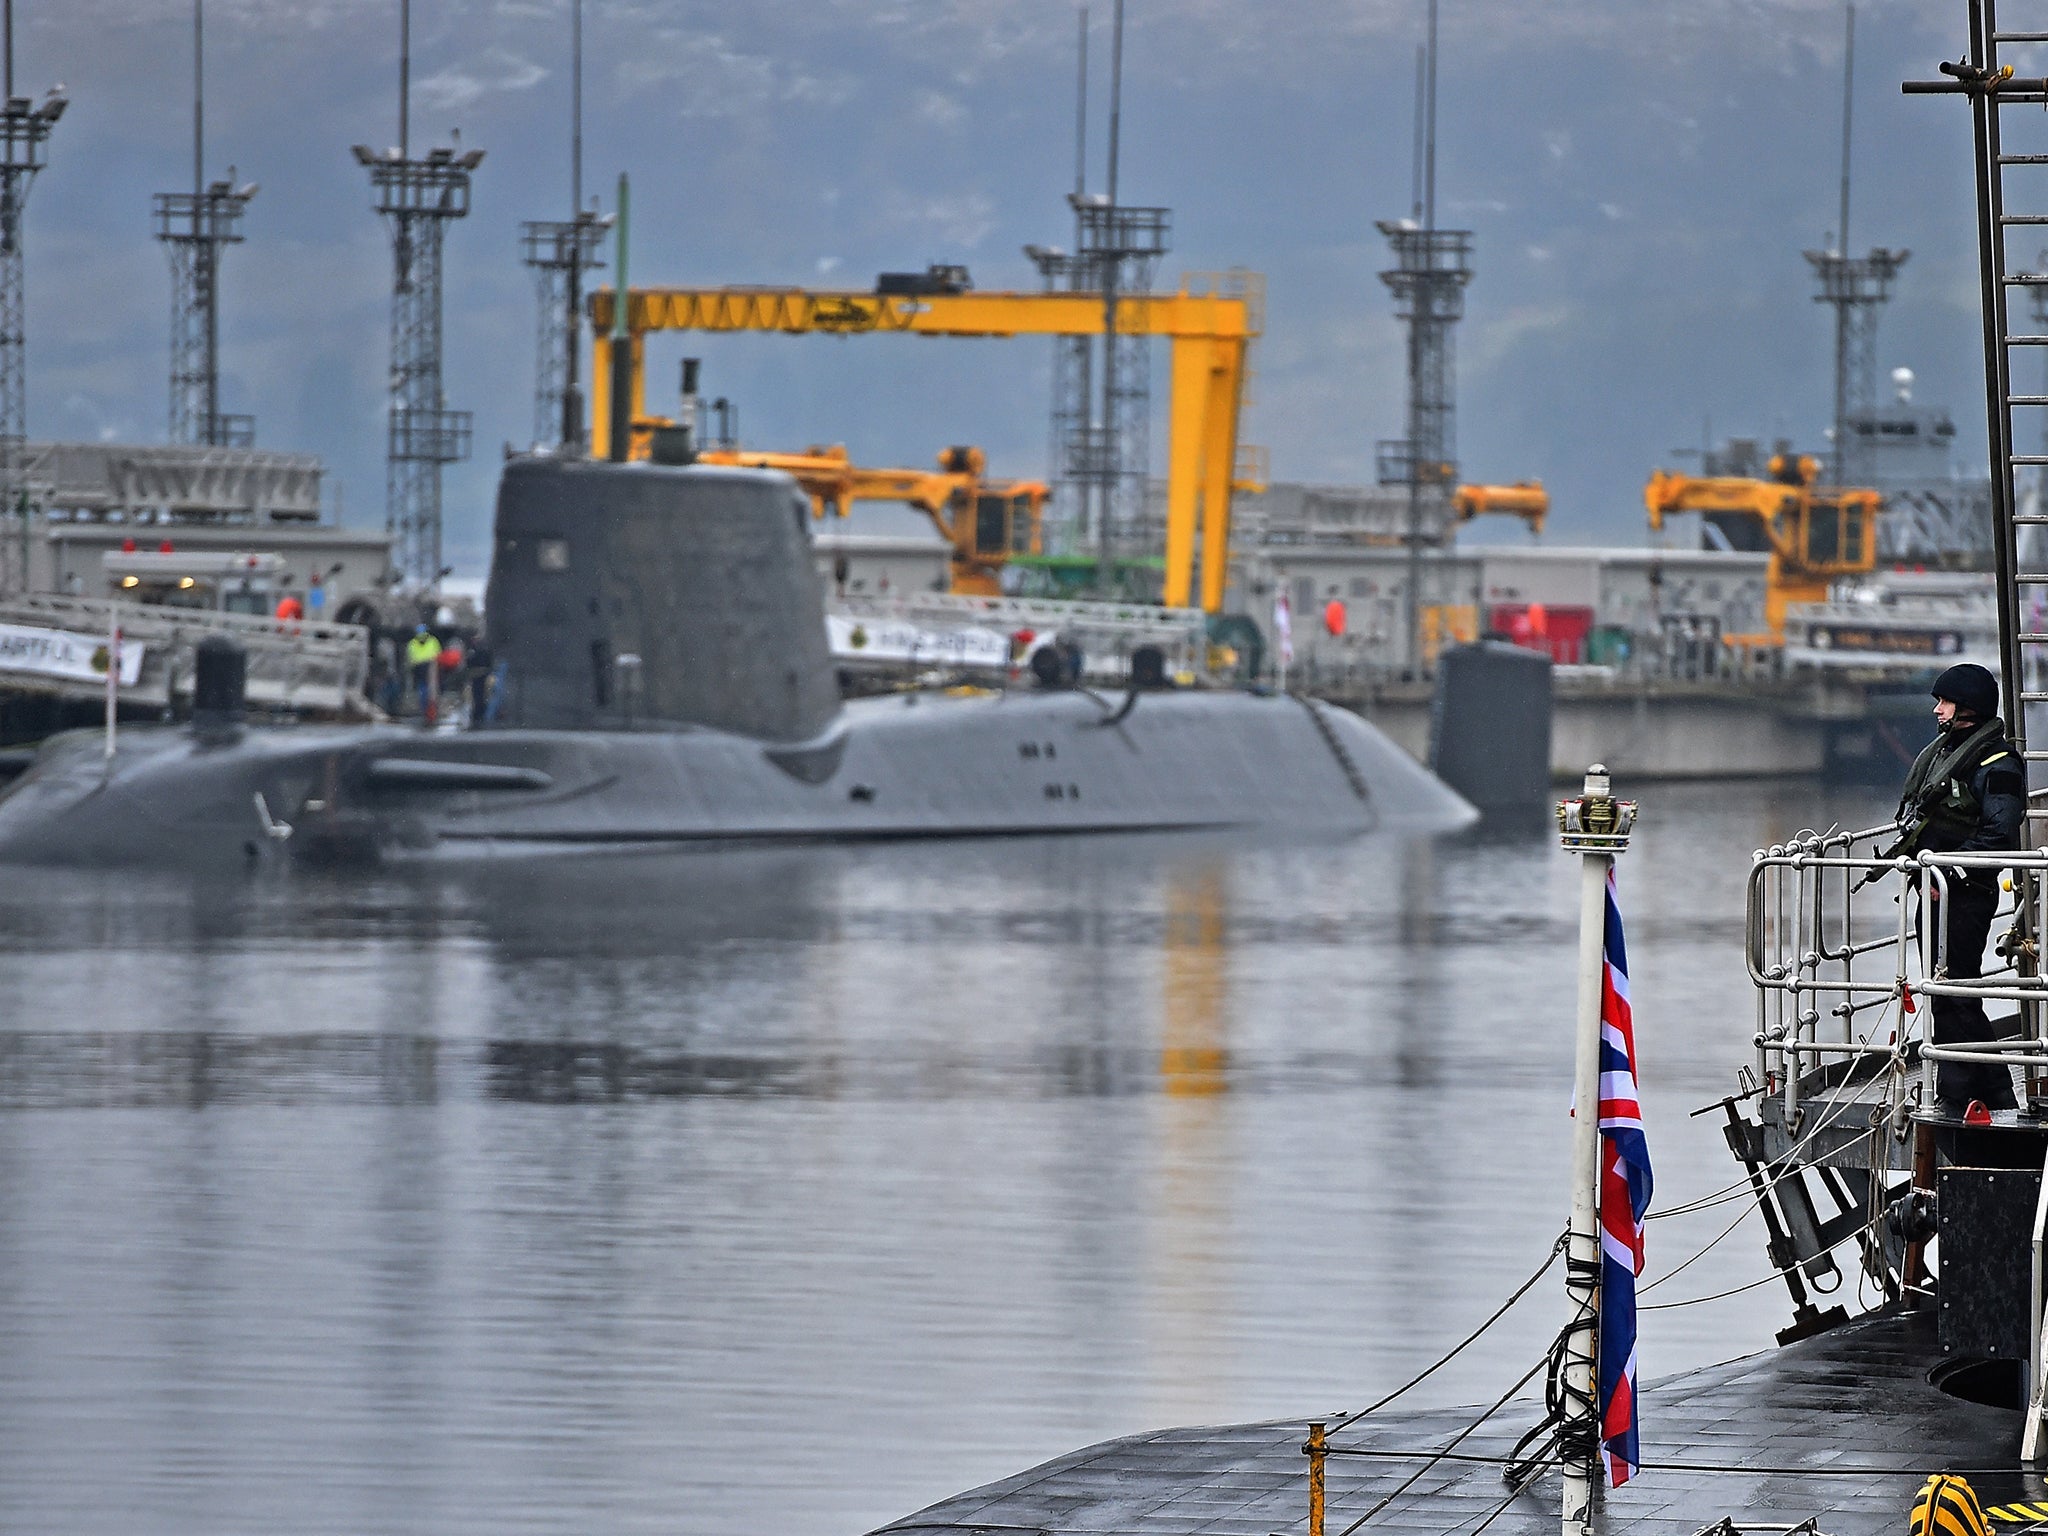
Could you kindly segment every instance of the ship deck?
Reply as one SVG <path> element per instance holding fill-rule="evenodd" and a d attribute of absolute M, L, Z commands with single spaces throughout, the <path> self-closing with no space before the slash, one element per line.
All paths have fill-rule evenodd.
<path fill-rule="evenodd" d="M 1952 1397 L 1929 1381 L 1939 1357 L 1932 1313 L 1888 1309 L 1780 1349 L 1651 1383 L 1643 1392 L 1643 1472 L 1603 1498 L 1600 1526 L 1660 1536 L 1687 1536 L 1726 1517 L 1739 1526 L 1790 1526 L 1813 1518 L 1824 1536 L 1900 1536 L 1921 1482 L 1936 1470 L 1965 1473 L 1989 1510 L 1995 1536 L 2048 1522 L 2048 1503 L 2014 1509 L 2013 1502 L 2048 1498 L 2048 1482 L 2018 1463 L 2021 1414 Z M 887 1533 L 1203 1533 L 1207 1536 L 1264 1536 L 1308 1527 L 1306 1419 L 1171 1429 L 1104 1442 L 941 1502 L 882 1528 Z M 1534 1399 L 1516 1399 L 1458 1445 L 1455 1455 L 1428 1466 L 1429 1457 L 1474 1421 L 1478 1408 L 1382 1413 L 1331 1429 L 1331 1445 L 1364 1455 L 1332 1455 L 1328 1460 L 1326 1533 L 1340 1536 L 1417 1472 L 1416 1481 L 1359 1528 L 1388 1536 L 1489 1530 L 1500 1536 L 1558 1530 L 1560 1486 L 1554 1469 L 1510 1495 L 1499 1463 L 1542 1411 Z"/>

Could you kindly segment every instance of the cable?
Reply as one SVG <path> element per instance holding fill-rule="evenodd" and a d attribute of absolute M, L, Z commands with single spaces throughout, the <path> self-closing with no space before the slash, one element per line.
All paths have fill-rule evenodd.
<path fill-rule="evenodd" d="M 1542 1264 L 1476 1329 L 1444 1355 L 1408 1381 L 1358 1413 L 1346 1416 L 1339 1427 L 1344 1427 L 1377 1411 L 1401 1396 L 1447 1364 L 1486 1332 L 1547 1273 L 1567 1246 L 1569 1231 L 1558 1236 Z"/>
<path fill-rule="evenodd" d="M 1855 1106 L 1867 1101 L 1840 1094 L 1829 1101 L 1827 1110 L 1775 1160 L 1782 1171 L 1758 1185 L 1754 1178 L 1728 1188 L 1734 1191 L 1747 1190 L 1751 1201 L 1735 1219 L 1679 1265 L 1640 1287 L 1638 1294 L 1646 1293 L 1685 1270 L 1735 1231 L 1754 1211 L 1762 1208 L 1765 1197 L 1779 1185 L 1803 1172 L 1791 1162 L 1801 1149 Z M 1734 1295 L 1783 1276 L 1799 1264 L 1777 1269 L 1761 1279 L 1723 1292 L 1679 1302 L 1646 1305 L 1642 1310 L 1665 1310 Z M 1731 1202 L 1735 1195 L 1723 1191 L 1662 1214 L 1673 1215 L 1692 1212 Z M 1873 1021 L 1860 1043 L 1867 1044 L 1885 1018 L 1888 1008 Z M 1869 1231 L 1879 1218 L 1875 1217 L 1840 1242 Z M 1873 1181 L 1881 1177 L 1873 1161 L 1871 1170 Z M 1894 1053 L 1892 1070 L 1897 1073 L 1899 1057 Z"/>
<path fill-rule="evenodd" d="M 1652 1290 L 1681 1273 L 1706 1254 L 1735 1231 L 1755 1213 L 1756 1207 L 1752 1206 L 1742 1210 L 1733 1221 L 1725 1227 L 1713 1238 L 1679 1265 L 1654 1279 L 1638 1287 L 1638 1296 Z"/>
<path fill-rule="evenodd" d="M 1485 1531 L 1518 1499 L 1522 1496 L 1527 1486 L 1527 1478 L 1513 1487 L 1510 1491 L 1474 1529 L 1472 1536 L 1478 1536 Z M 1530 1474 L 1531 1477 L 1555 1463 L 1551 1461 L 1535 1467 Z"/>
<path fill-rule="evenodd" d="M 1733 1475 L 1742 1474 L 1805 1477 L 1873 1475 L 1926 1478 L 1926 1467 L 1809 1466 L 1805 1467 L 1726 1463 L 1701 1463 L 1645 1459 L 1639 1466 L 1639 1471 L 1690 1472 Z M 1362 1459 L 1447 1461 L 1472 1465 L 1509 1466 L 1513 1460 L 1508 1456 L 1450 1450 L 1339 1448 L 1332 1447 L 1327 1454 Z M 1974 1477 L 2012 1474 L 2014 1467 L 1949 1468 L 1955 1475 Z"/>
<path fill-rule="evenodd" d="M 1654 1303 L 1641 1306 L 1639 1310 L 1670 1310 L 1720 1299 L 1759 1287 L 1803 1267 L 1805 1261 L 1796 1261 L 1789 1265 L 1774 1269 L 1759 1278 L 1724 1291 L 1672 1302 Z M 1880 1214 L 1854 1231 L 1844 1234 L 1836 1246 L 1873 1230 L 1885 1218 Z"/>
<path fill-rule="evenodd" d="M 1475 1420 L 1451 1439 L 1441 1452 L 1431 1457 L 1403 1482 L 1383 1496 L 1363 1514 L 1351 1523 L 1339 1536 L 1350 1536 L 1408 1490 L 1459 1445 L 1512 1399 L 1547 1363 L 1547 1357 L 1540 1359 Z M 1354 1454 L 1332 1448 L 1329 1454 Z"/>
<path fill-rule="evenodd" d="M 1752 1181 L 1745 1178 L 1675 1207 L 1647 1213 L 1646 1220 L 1658 1220 L 1692 1213 L 1730 1202 L 1746 1193 L 1754 1196 L 1756 1192 Z M 1797 1153 L 1850 1108 L 1867 1101 L 1839 1095 L 1828 1101 L 1828 1111 L 1789 1145 L 1778 1161 L 1782 1163 Z M 1889 1012 L 1889 1004 L 1857 1043 L 1867 1046 Z M 1766 1189 L 1775 1188 L 1777 1184 L 1792 1176 L 1795 1170 L 1789 1168 L 1766 1183 Z M 1888 1061 L 1895 1072 L 1903 1058 L 1896 1048 Z"/>
<path fill-rule="evenodd" d="M 1665 1219 L 1693 1213 L 1731 1202 L 1747 1193 L 1753 1197 L 1756 1193 L 1753 1182 L 1745 1178 L 1675 1207 L 1647 1213 L 1645 1221 Z M 1778 1161 L 1783 1162 L 1795 1154 L 1851 1107 L 1864 1102 L 1859 1099 L 1839 1096 L 1830 1100 L 1828 1112 L 1792 1143 Z M 1767 1191 L 1792 1176 L 1797 1171 L 1789 1168 L 1769 1181 L 1764 1185 Z M 1882 1013 L 1858 1043 L 1867 1045 L 1886 1015 Z M 1895 1066 L 1903 1059 L 1895 1049 L 1890 1061 Z"/>

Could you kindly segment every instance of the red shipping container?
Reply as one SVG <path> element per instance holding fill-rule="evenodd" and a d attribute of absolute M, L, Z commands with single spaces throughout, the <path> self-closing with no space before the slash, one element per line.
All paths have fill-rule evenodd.
<path fill-rule="evenodd" d="M 1584 661 L 1587 642 L 1595 622 L 1595 610 L 1589 606 L 1515 603 L 1492 605 L 1488 615 L 1488 628 L 1505 635 L 1517 645 L 1546 652 L 1559 664 L 1577 664 Z"/>

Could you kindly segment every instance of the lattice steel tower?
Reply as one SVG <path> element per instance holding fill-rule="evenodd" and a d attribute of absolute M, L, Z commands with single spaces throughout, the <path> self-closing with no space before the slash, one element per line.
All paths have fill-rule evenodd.
<path fill-rule="evenodd" d="M 483 158 L 483 150 L 436 147 L 417 160 L 409 154 L 409 0 L 401 0 L 401 50 L 399 146 L 381 154 L 359 144 L 352 148 L 358 162 L 369 170 L 378 210 L 388 223 L 395 260 L 390 332 L 391 362 L 387 446 L 387 531 L 393 538 L 393 564 L 400 581 L 410 589 L 433 590 L 442 575 L 441 467 L 468 458 L 473 428 L 471 413 L 447 409 L 442 382 L 442 256 L 447 224 L 469 213 L 471 174 Z"/>
<path fill-rule="evenodd" d="M 1409 664 L 1421 657 L 1419 613 L 1424 528 L 1444 525 L 1446 508 L 1457 482 L 1453 326 L 1462 318 L 1464 289 L 1470 280 L 1471 231 L 1434 229 L 1407 220 L 1376 223 L 1390 243 L 1397 266 L 1378 274 L 1395 296 L 1397 317 L 1408 327 L 1406 438 L 1377 444 L 1377 478 L 1382 485 L 1407 485 L 1409 504 L 1407 522 L 1408 572 L 1404 608 Z"/>
<path fill-rule="evenodd" d="M 1842 485 L 1860 484 L 1869 474 L 1861 438 L 1870 429 L 1876 407 L 1876 332 L 1883 307 L 1889 300 L 1892 281 L 1911 253 L 1873 247 L 1865 257 L 1850 257 L 1838 250 L 1803 252 L 1821 282 L 1816 301 L 1836 308 L 1834 481 Z"/>
<path fill-rule="evenodd" d="M 1110 197 L 1082 201 L 1077 209 L 1081 230 L 1079 260 L 1094 272 L 1103 300 L 1105 315 L 1098 411 L 1092 423 L 1077 430 L 1070 460 L 1092 486 L 1096 510 L 1094 541 L 1098 556 L 1107 561 L 1119 553 L 1119 537 L 1143 519 L 1149 468 L 1150 337 L 1119 332 L 1118 312 L 1123 305 L 1142 305 L 1151 293 L 1158 264 L 1168 248 L 1169 208 L 1120 206 Z"/>
<path fill-rule="evenodd" d="M 1139 526 L 1145 515 L 1149 474 L 1150 338 L 1119 333 L 1118 310 L 1125 304 L 1143 304 L 1152 291 L 1159 261 L 1167 252 L 1172 214 L 1168 208 L 1122 206 L 1118 201 L 1123 0 L 1117 0 L 1113 21 L 1107 194 L 1090 196 L 1085 190 L 1086 55 L 1087 13 L 1081 12 L 1076 147 L 1076 190 L 1068 197 L 1075 219 L 1075 252 L 1027 246 L 1048 290 L 1100 295 L 1104 308 L 1104 335 L 1099 351 L 1090 337 L 1059 338 L 1054 355 L 1051 464 L 1057 503 L 1067 508 L 1071 541 L 1077 552 L 1091 548 L 1105 565 L 1117 555 L 1120 532 Z"/>
<path fill-rule="evenodd" d="M 534 430 L 535 445 L 553 443 L 565 450 L 581 452 L 587 443 L 583 387 L 578 373 L 583 273 L 604 266 L 597 253 L 612 221 L 586 211 L 571 221 L 523 221 L 522 244 L 526 264 L 534 271 L 538 296 L 537 357 Z"/>
<path fill-rule="evenodd" d="M 221 413 L 219 393 L 219 274 L 223 247 L 243 240 L 238 227 L 244 208 L 258 188 L 253 184 L 236 187 L 232 166 L 227 179 L 207 184 L 204 179 L 203 0 L 194 0 L 194 69 L 193 174 L 192 191 L 154 195 L 155 237 L 167 246 L 173 277 L 170 342 L 169 417 L 171 442 L 246 447 L 254 442 L 254 418 Z"/>
<path fill-rule="evenodd" d="M 522 245 L 525 263 L 535 274 L 539 305 L 538 313 L 534 445 L 553 443 L 566 451 L 582 452 L 587 442 L 583 391 L 579 375 L 583 273 L 604 266 L 597 253 L 613 220 L 582 207 L 582 0 L 572 0 L 572 72 L 571 220 L 523 222 Z"/>
<path fill-rule="evenodd" d="M 1870 469 L 1861 443 L 1875 427 L 1876 391 L 1875 339 L 1882 308 L 1889 300 L 1892 281 L 1909 256 L 1909 251 L 1874 247 L 1863 257 L 1848 256 L 1853 130 L 1854 5 L 1846 8 L 1845 52 L 1839 218 L 1833 250 L 1803 252 L 1821 283 L 1816 301 L 1836 308 L 1833 478 L 1838 485 L 1863 484 Z"/>
<path fill-rule="evenodd" d="M 1471 277 L 1472 232 L 1435 227 L 1437 5 L 1429 0 L 1425 43 L 1418 51 L 1413 216 L 1399 221 L 1376 221 L 1376 227 L 1389 242 L 1396 265 L 1378 274 L 1395 297 L 1397 317 L 1407 326 L 1407 404 L 1405 437 L 1376 444 L 1378 483 L 1408 486 L 1406 530 L 1407 571 L 1404 596 L 1405 665 L 1420 665 L 1423 649 L 1420 621 L 1425 527 L 1443 528 L 1458 475 L 1455 430 L 1454 326 L 1463 314 L 1464 290 Z"/>
<path fill-rule="evenodd" d="M 1457 479 L 1453 326 L 1462 318 L 1464 289 L 1470 280 L 1471 231 L 1426 229 L 1405 221 L 1379 221 L 1376 226 L 1389 241 L 1397 266 L 1378 274 L 1395 296 L 1397 316 L 1408 328 L 1408 398 L 1406 438 L 1378 444 L 1378 477 L 1381 484 L 1415 485 L 1427 494 L 1448 496 Z"/>
<path fill-rule="evenodd" d="M 1083 434 L 1091 420 L 1096 349 L 1091 335 L 1054 337 L 1048 465 L 1054 504 L 1060 511 L 1062 553 L 1085 544 L 1092 481 L 1086 476 Z M 1047 292 L 1099 293 L 1100 281 L 1079 257 L 1060 248 L 1025 246 L 1025 253 L 1037 266 Z"/>
<path fill-rule="evenodd" d="M 0 540 L 0 591 L 19 591 L 27 585 L 31 508 L 25 474 L 24 447 L 26 436 L 25 303 L 22 219 L 30 187 L 44 164 L 47 138 L 66 107 L 66 97 L 53 88 L 40 104 L 14 94 L 12 0 L 5 7 L 0 52 L 4 52 L 4 104 L 0 104 L 0 512 L 4 512 L 6 537 Z"/>

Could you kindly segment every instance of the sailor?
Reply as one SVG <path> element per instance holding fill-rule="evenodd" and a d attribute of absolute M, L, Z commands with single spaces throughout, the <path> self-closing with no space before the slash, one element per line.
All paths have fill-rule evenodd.
<path fill-rule="evenodd" d="M 473 729 L 490 722 L 492 715 L 491 706 L 495 677 L 496 661 L 486 642 L 480 637 L 472 642 L 466 654 L 468 669 L 468 686 L 470 701 L 469 726 Z"/>
<path fill-rule="evenodd" d="M 406 646 L 405 658 L 423 720 L 429 725 L 434 724 L 439 687 L 439 662 L 442 646 L 425 623 L 419 623 Z"/>
<path fill-rule="evenodd" d="M 2020 848 L 2026 805 L 2025 764 L 2003 731 L 1998 680 L 1984 667 L 1966 663 L 1950 667 L 1932 685 L 1939 731 L 1910 768 L 1899 809 L 1899 853 L 2004 851 Z M 1950 980 L 1980 977 L 1983 952 L 2000 897 L 1998 870 L 1946 870 L 1946 901 L 1931 890 L 1924 913 L 1929 923 L 1941 924 L 1946 904 L 1945 967 Z M 1991 1109 L 2012 1108 L 2015 1102 L 2009 1070 L 1989 1063 L 1945 1063 L 1940 1066 L 1937 1097 L 1943 1110 L 1959 1114 L 1975 1099 Z M 1997 1037 L 1979 998 L 1936 996 L 1932 1001 L 1933 1039 L 1938 1045 L 1988 1041 Z"/>

